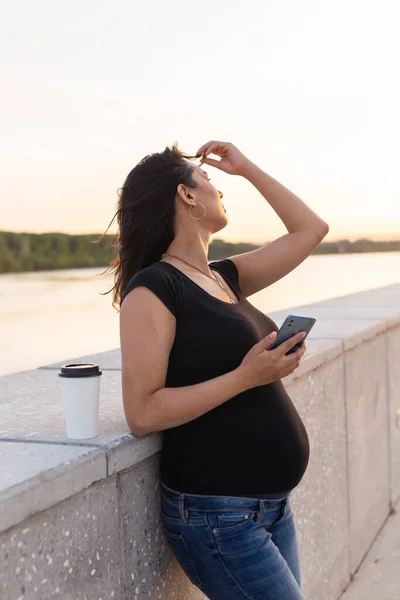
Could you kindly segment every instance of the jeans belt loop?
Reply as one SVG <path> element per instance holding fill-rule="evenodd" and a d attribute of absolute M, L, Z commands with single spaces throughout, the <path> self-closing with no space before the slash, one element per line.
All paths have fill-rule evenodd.
<path fill-rule="evenodd" d="M 260 498 L 259 500 L 259 509 L 257 512 L 257 516 L 255 520 L 256 523 L 260 523 L 264 516 L 264 503 Z"/>
<path fill-rule="evenodd" d="M 287 509 L 288 502 L 289 500 L 289 496 L 287 496 L 283 502 L 282 504 L 281 515 L 282 516 L 284 515 Z"/>
<path fill-rule="evenodd" d="M 186 524 L 188 521 L 188 510 L 184 505 L 185 498 L 184 494 L 180 494 L 179 499 L 179 512 L 180 516 Z"/>

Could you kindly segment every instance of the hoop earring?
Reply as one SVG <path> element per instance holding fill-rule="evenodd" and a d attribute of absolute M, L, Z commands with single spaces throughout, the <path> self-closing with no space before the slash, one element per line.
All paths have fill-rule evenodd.
<path fill-rule="evenodd" d="M 189 209 L 189 214 L 193 220 L 199 220 L 203 219 L 206 213 L 206 209 L 203 203 L 198 202 L 197 204 L 201 204 L 199 205 L 203 206 L 204 212 L 202 216 L 203 217 L 197 218 L 193 217 L 191 213 L 191 208 L 192 210 L 193 206 L 192 204 Z"/>

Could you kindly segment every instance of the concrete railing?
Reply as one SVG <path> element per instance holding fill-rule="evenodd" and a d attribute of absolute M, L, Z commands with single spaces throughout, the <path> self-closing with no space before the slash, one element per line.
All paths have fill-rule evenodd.
<path fill-rule="evenodd" d="M 161 432 L 137 439 L 129 431 L 122 411 L 120 349 L 100 354 L 73 358 L 33 370 L 0 377 L 0 597 L 6 600 L 45 600 L 59 597 L 65 600 L 102 600 L 177 599 L 194 600 L 204 598 L 182 572 L 166 541 L 160 514 L 159 452 L 163 443 Z M 298 370 L 282 380 L 307 428 L 311 448 L 310 461 L 303 479 L 290 497 L 298 534 L 303 590 L 306 600 L 338 600 L 400 496 L 400 283 L 389 286 L 268 314 L 279 326 L 289 312 L 314 316 L 318 319 L 309 337 L 308 349 Z M 66 439 L 57 372 L 61 364 L 75 361 L 97 362 L 102 369 L 99 436 L 83 442 Z"/>

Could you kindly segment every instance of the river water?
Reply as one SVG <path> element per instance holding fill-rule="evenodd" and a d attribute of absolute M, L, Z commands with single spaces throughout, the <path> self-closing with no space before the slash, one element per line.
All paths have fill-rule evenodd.
<path fill-rule="evenodd" d="M 0 375 L 12 373 L 79 356 L 113 349 L 120 346 L 119 333 L 119 314 L 111 304 L 111 293 L 101 296 L 114 286 L 112 274 L 104 274 L 105 268 L 98 268 L 45 271 L 0 275 L 0 324 L 1 346 Z M 299 305 L 400 282 L 400 252 L 381 252 L 352 254 L 311 255 L 293 271 L 271 286 L 247 299 L 265 314 Z"/>

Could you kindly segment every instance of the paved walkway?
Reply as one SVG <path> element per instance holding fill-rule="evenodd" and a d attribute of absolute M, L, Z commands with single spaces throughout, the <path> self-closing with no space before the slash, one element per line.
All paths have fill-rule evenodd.
<path fill-rule="evenodd" d="M 396 505 L 394 514 L 390 515 L 388 519 L 372 545 L 364 560 L 346 591 L 341 595 L 340 600 L 400 600 L 400 500 Z"/>

